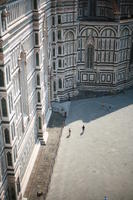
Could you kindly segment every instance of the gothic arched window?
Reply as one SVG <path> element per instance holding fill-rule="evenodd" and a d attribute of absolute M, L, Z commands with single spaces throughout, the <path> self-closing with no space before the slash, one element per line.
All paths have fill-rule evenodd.
<path fill-rule="evenodd" d="M 55 48 L 53 48 L 53 53 L 52 51 L 53 54 L 53 58 L 55 55 Z"/>
<path fill-rule="evenodd" d="M 52 25 L 55 25 L 55 18 L 56 17 L 52 16 Z"/>
<path fill-rule="evenodd" d="M 10 140 L 9 131 L 7 128 L 4 130 L 5 140 L 6 145 L 7 144 L 10 144 Z"/>
<path fill-rule="evenodd" d="M 133 64 L 133 41 L 132 43 L 130 55 L 130 64 Z"/>
<path fill-rule="evenodd" d="M 61 68 L 62 67 L 62 63 L 61 60 L 58 60 L 58 67 Z"/>
<path fill-rule="evenodd" d="M 35 33 L 35 45 L 38 45 L 39 43 L 39 37 L 38 33 Z"/>
<path fill-rule="evenodd" d="M 38 117 L 38 121 L 39 129 L 42 129 L 42 126 L 41 117 Z"/>
<path fill-rule="evenodd" d="M 56 82 L 54 80 L 53 87 L 55 93 L 56 90 Z"/>
<path fill-rule="evenodd" d="M 4 87 L 4 74 L 2 70 L 0 70 L 0 87 Z"/>
<path fill-rule="evenodd" d="M 61 24 L 61 15 L 58 15 L 58 24 Z"/>
<path fill-rule="evenodd" d="M 89 16 L 95 16 L 96 14 L 96 0 L 89 0 L 88 3 L 88 10 Z"/>
<path fill-rule="evenodd" d="M 7 106 L 6 101 L 3 97 L 1 100 L 2 112 L 3 117 L 7 117 Z"/>
<path fill-rule="evenodd" d="M 37 85 L 40 85 L 40 76 L 41 75 L 37 74 Z"/>
<path fill-rule="evenodd" d="M 58 40 L 61 40 L 61 30 L 59 30 L 58 33 Z"/>
<path fill-rule="evenodd" d="M 8 166 L 12 166 L 13 165 L 12 162 L 12 156 L 10 152 L 8 152 L 7 155 L 7 162 Z"/>
<path fill-rule="evenodd" d="M 53 43 L 55 40 L 55 32 L 53 32 L 52 39 L 53 37 Z"/>
<path fill-rule="evenodd" d="M 92 69 L 94 64 L 94 46 L 92 45 L 88 45 L 86 53 L 86 64 L 88 68 Z"/>
<path fill-rule="evenodd" d="M 62 81 L 63 80 L 59 79 L 59 89 L 62 89 Z"/>
<path fill-rule="evenodd" d="M 55 62 L 53 62 L 53 70 L 57 69 L 55 67 Z"/>
<path fill-rule="evenodd" d="M 58 49 L 58 54 L 61 54 L 61 46 L 59 46 Z"/>
<path fill-rule="evenodd" d="M 40 103 L 41 100 L 40 93 L 39 91 L 37 94 L 37 101 Z"/>
<path fill-rule="evenodd" d="M 36 56 L 36 66 L 39 66 L 39 53 L 37 51 Z"/>
<path fill-rule="evenodd" d="M 20 64 L 20 68 L 21 70 L 19 72 L 19 77 L 21 88 L 20 87 L 22 102 L 21 100 L 22 108 L 21 106 L 22 110 L 23 119 L 24 121 L 22 122 L 26 123 L 25 122 L 24 118 L 29 115 L 29 111 L 28 98 L 28 88 L 27 83 L 28 85 L 27 80 L 27 74 L 26 61 L 25 52 L 23 48 L 22 51 L 20 55 L 21 60 Z"/>
<path fill-rule="evenodd" d="M 34 0 L 34 9 L 37 9 L 37 0 Z"/>

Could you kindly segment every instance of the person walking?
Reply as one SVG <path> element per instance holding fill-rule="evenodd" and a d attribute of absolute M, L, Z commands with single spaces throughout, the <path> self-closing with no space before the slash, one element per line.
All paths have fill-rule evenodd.
<path fill-rule="evenodd" d="M 69 137 L 71 134 L 71 129 L 69 127 Z"/>
<path fill-rule="evenodd" d="M 79 134 L 82 136 L 84 134 L 85 126 L 83 124 L 82 128 L 82 132 Z"/>
<path fill-rule="evenodd" d="M 68 132 L 69 132 L 68 136 L 65 138 L 69 138 L 71 135 L 71 129 L 69 128 Z"/>
<path fill-rule="evenodd" d="M 82 129 L 83 134 L 84 133 L 85 127 L 83 124 Z"/>

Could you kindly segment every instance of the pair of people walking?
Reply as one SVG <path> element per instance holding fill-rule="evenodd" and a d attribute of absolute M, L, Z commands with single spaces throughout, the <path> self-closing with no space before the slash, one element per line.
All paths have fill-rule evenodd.
<path fill-rule="evenodd" d="M 82 133 L 81 131 L 80 135 L 83 135 L 85 130 L 85 126 L 83 124 L 82 129 Z M 68 131 L 69 133 L 67 137 L 68 139 L 71 135 L 71 130 L 70 127 Z"/>

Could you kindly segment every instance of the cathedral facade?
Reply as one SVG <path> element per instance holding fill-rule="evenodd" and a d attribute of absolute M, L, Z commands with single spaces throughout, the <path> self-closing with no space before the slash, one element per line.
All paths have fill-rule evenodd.
<path fill-rule="evenodd" d="M 115 92 L 129 87 L 133 85 L 133 2 L 130 0 L 105 0 L 75 0 L 71 1 L 67 0 L 48 1 L 47 18 L 48 24 L 49 46 L 49 64 L 51 67 L 51 80 L 52 100 L 55 101 L 65 100 L 78 94 L 83 91 L 90 92 L 88 91 L 93 91 Z"/>
<path fill-rule="evenodd" d="M 50 108 L 48 73 L 47 37 L 47 33 L 45 11 L 46 3 L 45 1 L 21 0 L 14 0 L 10 1 L 0 1 L 0 200 L 9 200 L 22 199 L 25 189 L 39 149 L 40 144 L 45 144 L 48 136 L 46 129 L 47 124 L 51 113 Z"/>

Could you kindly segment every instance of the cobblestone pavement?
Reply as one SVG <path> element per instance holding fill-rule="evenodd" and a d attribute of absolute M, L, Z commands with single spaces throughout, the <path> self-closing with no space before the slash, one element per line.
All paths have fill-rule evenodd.
<path fill-rule="evenodd" d="M 58 149 L 59 144 L 61 135 L 62 133 L 62 129 L 64 125 L 64 119 L 61 115 L 57 113 L 53 113 L 49 123 L 47 131 L 48 131 L 49 135 L 48 140 L 46 146 L 41 146 L 39 152 L 33 169 L 30 177 L 26 191 L 24 196 L 29 200 L 45 199 L 46 195 L 48 191 L 48 187 L 50 182 L 51 176 L 52 173 L 55 160 Z M 37 197 L 37 192 L 41 193 L 40 194 L 40 197 Z"/>

